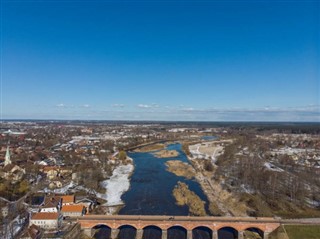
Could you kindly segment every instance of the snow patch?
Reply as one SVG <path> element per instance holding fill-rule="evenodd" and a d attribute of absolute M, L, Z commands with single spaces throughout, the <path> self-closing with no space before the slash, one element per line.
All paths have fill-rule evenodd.
<path fill-rule="evenodd" d="M 264 165 L 268 170 L 279 172 L 284 172 L 284 170 L 268 162 L 265 162 Z"/>
<path fill-rule="evenodd" d="M 250 194 L 254 194 L 255 192 L 255 190 L 253 189 L 248 185 L 241 184 L 241 188 L 245 193 Z"/>
<path fill-rule="evenodd" d="M 59 189 L 54 189 L 54 192 L 60 194 L 66 194 L 69 189 L 75 186 L 73 181 L 70 182 L 70 183 L 63 187 Z"/>
<path fill-rule="evenodd" d="M 211 143 L 209 142 L 210 143 L 206 143 L 191 145 L 189 146 L 189 150 L 192 155 L 193 158 L 202 159 L 211 160 L 212 163 L 215 164 L 217 160 L 217 156 L 218 156 L 222 153 L 223 149 L 223 147 L 219 145 L 212 146 L 212 145 L 210 146 Z M 205 152 L 201 152 L 200 146 L 205 148 L 206 149 L 201 150 Z"/>
<path fill-rule="evenodd" d="M 320 206 L 320 201 L 308 199 L 306 199 L 307 202 L 310 207 L 317 208 Z"/>
<path fill-rule="evenodd" d="M 128 190 L 130 186 L 130 183 L 129 178 L 134 168 L 132 164 L 127 164 L 129 165 L 120 165 L 116 167 L 110 179 L 105 180 L 101 182 L 101 186 L 105 188 L 106 189 L 106 193 L 105 194 L 99 193 L 97 193 L 97 197 L 98 197 L 107 201 L 108 202 L 104 205 L 107 206 L 111 206 L 120 205 L 124 203 L 121 199 L 122 194 Z"/>

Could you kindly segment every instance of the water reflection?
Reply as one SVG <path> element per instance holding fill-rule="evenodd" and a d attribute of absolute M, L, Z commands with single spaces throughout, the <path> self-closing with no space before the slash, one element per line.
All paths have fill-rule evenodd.
<path fill-rule="evenodd" d="M 248 239 L 252 238 L 259 239 L 263 239 L 264 235 L 264 232 L 261 230 L 257 228 L 249 228 L 245 230 L 244 233 L 244 238 L 248 238 Z"/>
<path fill-rule="evenodd" d="M 235 228 L 227 227 L 225 227 L 218 230 L 218 239 L 238 239 L 238 234 L 237 230 L 233 229 Z"/>
<path fill-rule="evenodd" d="M 142 239 L 161 239 L 162 237 L 162 232 L 161 228 L 154 226 L 148 226 L 143 229 L 143 234 Z"/>
<path fill-rule="evenodd" d="M 136 237 L 136 230 L 137 232 L 136 228 L 133 227 L 129 225 L 124 225 L 119 228 L 119 233 L 117 239 L 135 239 Z"/>
<path fill-rule="evenodd" d="M 160 227 L 154 226 L 148 226 L 143 229 L 142 239 L 162 239 L 162 231 Z M 187 230 L 180 226 L 173 226 L 167 230 L 167 239 L 187 239 Z M 119 228 L 119 233 L 116 239 L 135 239 L 137 235 L 137 229 L 129 225 L 124 225 Z M 111 239 L 111 228 L 105 225 L 97 225 L 92 229 L 94 234 L 93 238 L 98 239 Z M 212 239 L 212 232 L 210 228 L 204 227 L 198 227 L 192 230 L 192 239 Z M 229 227 L 225 227 L 218 230 L 218 239 L 238 239 L 238 232 L 233 228 Z M 254 233 L 255 238 L 263 238 L 263 233 L 261 230 L 254 228 L 250 228 L 245 230 L 245 238 L 247 238 L 246 233 L 249 233 L 251 238 L 252 235 L 250 233 Z"/>
<path fill-rule="evenodd" d="M 198 227 L 194 229 L 193 228 L 192 234 L 192 238 L 195 239 L 212 239 L 212 230 L 210 228 L 204 227 Z"/>
<path fill-rule="evenodd" d="M 179 226 L 176 226 L 169 228 L 167 232 L 167 239 L 187 239 L 187 230 L 184 228 Z"/>
<path fill-rule="evenodd" d="M 202 136 L 201 139 L 203 140 L 207 140 L 207 141 L 211 140 L 215 140 L 219 137 L 215 136 Z"/>
<path fill-rule="evenodd" d="M 111 237 L 111 228 L 105 225 L 98 225 L 92 228 L 92 229 L 94 236 L 93 234 L 93 238 L 98 239 L 110 239 Z"/>

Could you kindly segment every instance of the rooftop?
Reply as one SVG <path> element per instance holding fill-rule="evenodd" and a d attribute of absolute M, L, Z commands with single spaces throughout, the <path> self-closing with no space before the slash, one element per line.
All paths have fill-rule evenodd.
<path fill-rule="evenodd" d="M 74 203 L 75 199 L 74 195 L 64 195 L 62 196 L 61 197 L 63 205 L 65 203 Z"/>
<path fill-rule="evenodd" d="M 40 213 L 42 212 L 34 214 L 33 214 L 31 218 L 31 220 L 57 220 L 59 216 L 59 214 L 57 213 Z"/>
<path fill-rule="evenodd" d="M 63 206 L 61 211 L 64 212 L 82 212 L 84 207 L 83 205 L 66 205 L 64 206 Z"/>

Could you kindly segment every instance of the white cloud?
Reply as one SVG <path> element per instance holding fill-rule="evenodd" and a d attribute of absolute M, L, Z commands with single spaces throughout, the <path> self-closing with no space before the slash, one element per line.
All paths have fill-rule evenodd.
<path fill-rule="evenodd" d="M 66 107 L 66 105 L 62 103 L 58 104 L 55 106 L 58 107 L 62 108 Z"/>
<path fill-rule="evenodd" d="M 156 103 L 152 103 L 151 106 L 154 108 L 159 108 L 160 106 L 160 105 Z"/>
<path fill-rule="evenodd" d="M 84 108 L 88 108 L 92 107 L 88 104 L 85 104 L 81 106 Z"/>
<path fill-rule="evenodd" d="M 140 104 L 136 106 L 139 108 L 153 108 L 151 107 L 153 106 L 144 104 Z"/>
<path fill-rule="evenodd" d="M 266 105 L 261 107 L 241 107 L 226 107 L 222 108 L 212 107 L 191 107 L 186 105 L 182 108 L 181 105 L 172 106 L 168 105 L 161 106 L 155 103 L 134 105 L 137 108 L 126 107 L 122 104 L 112 104 L 113 109 L 93 109 L 92 106 L 86 105 L 79 105 L 78 107 L 74 107 L 62 103 L 54 106 L 58 109 L 54 114 L 54 117 L 62 116 L 62 112 L 67 112 L 63 114 L 65 118 L 72 118 L 70 117 L 82 118 L 86 117 L 83 113 L 86 107 L 91 107 L 86 110 L 91 114 L 87 118 L 98 119 L 105 119 L 106 117 L 112 119 L 134 119 L 136 115 L 145 120 L 192 120 L 219 121 L 303 121 L 318 122 L 320 119 L 320 105 L 306 105 L 286 107 L 278 107 L 270 105 Z M 43 113 L 50 113 L 45 111 Z"/>
<path fill-rule="evenodd" d="M 112 104 L 112 107 L 119 108 L 123 108 L 126 106 L 123 104 Z"/>
<path fill-rule="evenodd" d="M 156 103 L 151 103 L 153 104 L 138 104 L 137 107 L 143 109 L 153 109 L 160 108 L 160 105 Z"/>
<path fill-rule="evenodd" d="M 187 107 L 189 108 L 184 108 L 183 111 L 195 111 L 195 109 L 191 107 Z"/>

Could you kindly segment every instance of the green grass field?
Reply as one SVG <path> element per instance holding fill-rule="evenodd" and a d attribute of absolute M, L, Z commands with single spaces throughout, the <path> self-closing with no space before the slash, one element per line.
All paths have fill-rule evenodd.
<path fill-rule="evenodd" d="M 320 226 L 318 225 L 284 225 L 285 229 L 290 239 L 320 239 Z"/>

